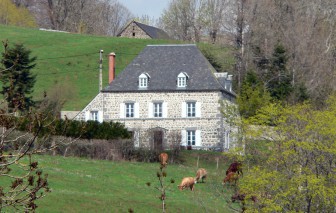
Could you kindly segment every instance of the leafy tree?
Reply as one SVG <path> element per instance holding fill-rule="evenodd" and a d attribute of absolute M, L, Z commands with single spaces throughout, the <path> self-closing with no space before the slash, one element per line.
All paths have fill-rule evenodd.
<path fill-rule="evenodd" d="M 291 79 L 286 66 L 288 58 L 286 54 L 286 50 L 282 44 L 277 44 L 274 49 L 269 70 L 269 72 L 267 75 L 267 81 L 265 84 L 266 87 L 270 93 L 272 97 L 276 99 L 281 101 L 285 100 L 292 91 L 293 89 L 291 83 Z"/>
<path fill-rule="evenodd" d="M 270 96 L 268 92 L 264 90 L 262 82 L 258 80 L 257 75 L 253 72 L 248 72 L 243 82 L 241 90 L 239 95 L 237 101 L 239 105 L 239 111 L 241 116 L 245 118 L 247 118 L 255 115 L 258 109 L 259 109 L 263 106 L 267 105 L 270 101 Z"/>
<path fill-rule="evenodd" d="M 24 111 L 28 109 L 32 106 L 34 106 L 34 102 L 31 96 L 28 96 L 33 92 L 33 88 L 37 77 L 30 72 L 35 67 L 35 63 L 36 57 L 30 57 L 31 51 L 27 49 L 21 44 L 15 44 L 13 48 L 8 48 L 8 43 L 7 41 L 3 43 L 5 48 L 2 54 L 2 58 L 1 63 L 4 67 L 2 72 L 0 74 L 0 79 L 2 83 L 2 88 L 1 93 L 4 97 L 8 104 L 8 108 L 11 113 L 16 108 L 20 111 Z"/>
<path fill-rule="evenodd" d="M 336 187 L 336 116 L 336 95 L 329 97 L 326 107 L 322 110 L 315 110 L 311 104 L 305 103 L 293 106 L 282 107 L 281 105 L 270 105 L 261 110 L 253 119 L 250 119 L 250 124 L 259 124 L 259 129 L 254 125 L 250 131 L 246 138 L 262 139 L 267 141 L 267 146 L 264 152 L 268 152 L 268 159 L 260 162 L 249 171 L 240 182 L 240 192 L 246 194 L 246 201 L 253 196 L 257 197 L 258 201 L 246 207 L 252 212 L 334 212 L 336 204 L 336 197 L 335 193 Z M 273 128 L 267 127 L 267 121 L 272 120 L 275 125 Z"/>
<path fill-rule="evenodd" d="M 25 27 L 36 27 L 36 23 L 33 16 L 31 14 L 28 9 L 20 6 L 18 7 L 10 0 L 1 0 L 0 3 L 0 23 L 2 24 L 9 25 L 13 25 Z"/>

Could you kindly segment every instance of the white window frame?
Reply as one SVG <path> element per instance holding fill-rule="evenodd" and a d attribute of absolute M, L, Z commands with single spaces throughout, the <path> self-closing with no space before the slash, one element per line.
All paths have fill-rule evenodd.
<path fill-rule="evenodd" d="M 125 118 L 134 118 L 135 116 L 135 103 L 125 103 Z"/>
<path fill-rule="evenodd" d="M 190 100 L 188 101 L 182 102 L 182 108 L 181 113 L 182 111 L 182 117 L 185 118 L 200 118 L 201 116 L 201 102 Z M 195 109 L 194 107 L 190 107 L 190 103 L 195 103 Z M 194 110 L 194 114 L 193 112 L 190 112 L 190 110 Z M 188 115 L 192 114 L 191 115 L 191 116 Z"/>
<path fill-rule="evenodd" d="M 187 146 L 196 146 L 196 130 L 187 130 L 186 132 L 187 136 L 186 134 L 186 140 Z"/>
<path fill-rule="evenodd" d="M 153 105 L 153 117 L 156 118 L 162 118 L 163 116 L 163 103 L 161 102 L 154 102 Z"/>
<path fill-rule="evenodd" d="M 177 87 L 181 88 L 185 88 L 187 85 L 187 81 L 188 75 L 186 73 L 182 72 L 177 76 Z"/>
<path fill-rule="evenodd" d="M 186 116 L 189 117 L 196 117 L 196 102 L 192 101 L 188 101 L 187 103 L 186 101 Z"/>
<path fill-rule="evenodd" d="M 97 121 L 99 120 L 99 114 L 98 116 L 99 112 L 96 110 L 92 110 L 94 111 L 90 111 L 90 120 Z"/>
<path fill-rule="evenodd" d="M 149 74 L 145 73 L 142 73 L 139 77 L 139 88 L 147 88 L 148 86 L 149 78 L 150 78 Z"/>

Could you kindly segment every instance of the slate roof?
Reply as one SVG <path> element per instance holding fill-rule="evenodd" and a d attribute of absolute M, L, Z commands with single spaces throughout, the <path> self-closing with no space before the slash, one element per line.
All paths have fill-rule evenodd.
<path fill-rule="evenodd" d="M 139 27 L 149 36 L 153 39 L 169 39 L 169 37 L 167 33 L 161 29 L 155 27 L 140 23 L 140 22 L 133 21 L 129 23 L 117 36 L 120 36 L 123 31 L 132 23 L 134 23 Z"/>
<path fill-rule="evenodd" d="M 213 74 L 215 70 L 195 45 L 191 44 L 185 45 L 148 45 L 143 50 L 109 85 L 102 90 L 102 92 L 125 92 L 154 91 L 152 92 L 165 91 L 224 91 L 229 94 L 235 96 L 233 92 L 226 91 Z M 177 77 L 181 72 L 185 72 L 189 76 L 186 88 L 177 88 Z M 139 76 L 143 73 L 148 73 L 150 77 L 147 89 L 139 89 L 138 84 Z"/>

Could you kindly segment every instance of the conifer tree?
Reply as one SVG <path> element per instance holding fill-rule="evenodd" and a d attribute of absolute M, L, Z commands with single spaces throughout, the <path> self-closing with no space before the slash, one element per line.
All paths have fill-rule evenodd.
<path fill-rule="evenodd" d="M 0 73 L 0 80 L 2 83 L 2 87 L 1 94 L 3 94 L 8 106 L 9 112 L 13 112 L 16 109 L 22 112 L 27 110 L 35 104 L 32 98 L 31 94 L 37 77 L 30 72 L 35 67 L 35 63 L 36 57 L 30 57 L 31 51 L 27 49 L 21 44 L 15 44 L 13 48 L 10 48 L 7 41 L 3 42 L 4 46 L 4 51 L 2 54 L 1 64 L 3 66 Z"/>

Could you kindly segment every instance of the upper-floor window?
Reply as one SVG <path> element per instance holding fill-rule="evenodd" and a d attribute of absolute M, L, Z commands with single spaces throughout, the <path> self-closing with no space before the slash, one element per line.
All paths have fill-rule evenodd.
<path fill-rule="evenodd" d="M 186 87 L 187 85 L 187 80 L 189 76 L 186 74 L 188 73 L 182 72 L 177 76 L 177 87 Z"/>
<path fill-rule="evenodd" d="M 193 100 L 188 100 L 184 102 L 182 102 L 182 117 L 185 118 L 200 118 L 201 116 L 201 102 L 200 102 Z"/>
<path fill-rule="evenodd" d="M 130 118 L 134 117 L 134 103 L 126 103 L 125 106 L 125 116 L 126 118 Z"/>
<path fill-rule="evenodd" d="M 150 78 L 149 74 L 145 73 L 142 73 L 139 77 L 139 88 L 147 88 L 148 86 L 149 78 Z"/>
<path fill-rule="evenodd" d="M 153 116 L 156 117 L 163 117 L 162 111 L 163 113 L 163 108 L 162 103 L 154 103 L 153 106 L 154 106 L 153 109 L 153 113 L 154 111 Z"/>
<path fill-rule="evenodd" d="M 186 103 L 187 109 L 187 117 L 196 117 L 196 102 L 188 102 Z"/>

